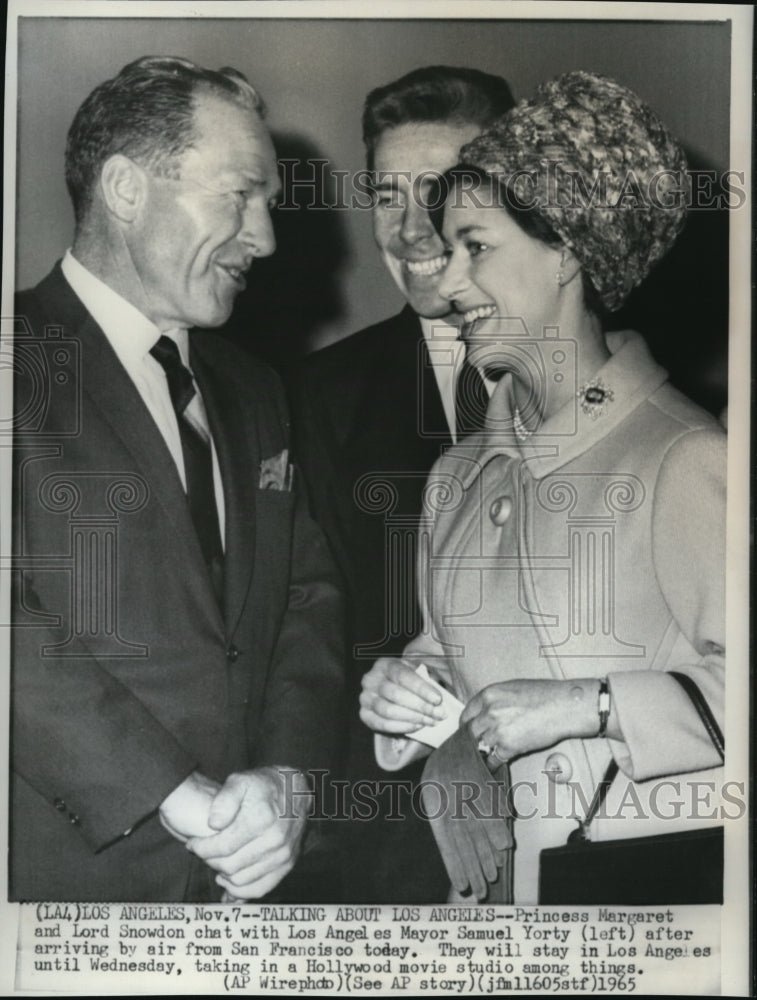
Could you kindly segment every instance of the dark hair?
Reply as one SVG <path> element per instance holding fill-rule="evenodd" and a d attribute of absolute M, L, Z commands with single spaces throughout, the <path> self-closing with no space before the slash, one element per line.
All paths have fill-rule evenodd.
<path fill-rule="evenodd" d="M 81 224 L 91 205 L 93 190 L 104 162 L 114 153 L 122 153 L 144 166 L 169 176 L 178 174 L 178 160 L 194 141 L 194 100 L 199 90 L 225 97 L 264 116 L 265 110 L 262 100 L 243 74 L 227 66 L 217 71 L 206 69 L 180 57 L 145 56 L 125 66 L 118 75 L 95 88 L 78 109 L 68 133 L 65 155 L 65 172 L 66 182 L 73 204 L 77 227 Z"/>
<path fill-rule="evenodd" d="M 505 210 L 525 234 L 553 248 L 565 247 L 564 241 L 545 217 L 532 206 L 525 206 L 515 191 L 510 180 L 492 176 L 477 166 L 461 163 L 445 172 L 438 181 L 438 191 L 433 191 L 430 200 L 432 207 L 429 211 L 433 224 L 441 236 L 444 206 L 447 198 L 458 185 L 464 185 L 466 190 L 477 192 L 479 199 L 488 196 L 485 203 L 487 207 L 495 206 Z M 609 313 L 586 271 L 582 267 L 581 274 L 585 306 L 601 320 Z"/>
<path fill-rule="evenodd" d="M 376 145 L 384 130 L 411 122 L 464 124 L 471 123 L 480 125 L 483 130 L 515 105 L 508 83 L 501 77 L 473 69 L 444 66 L 429 66 L 412 71 L 395 81 L 371 91 L 366 98 L 362 117 L 363 139 L 366 147 L 368 169 L 372 170 Z"/>

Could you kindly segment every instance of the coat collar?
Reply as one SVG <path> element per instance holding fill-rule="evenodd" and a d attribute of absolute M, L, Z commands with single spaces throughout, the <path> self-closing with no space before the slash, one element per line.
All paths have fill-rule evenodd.
<path fill-rule="evenodd" d="M 619 331 L 607 335 L 606 340 L 611 356 L 590 382 L 612 392 L 602 407 L 582 407 L 581 386 L 572 399 L 524 440 L 519 440 L 514 429 L 514 408 L 511 374 L 504 376 L 497 385 L 487 410 L 485 430 L 469 438 L 449 452 L 464 454 L 468 459 L 475 453 L 476 463 L 468 463 L 462 478 L 466 489 L 476 478 L 481 467 L 497 456 L 506 455 L 522 459 L 535 479 L 540 479 L 564 466 L 588 450 L 612 431 L 635 409 L 667 380 L 667 372 L 654 361 L 643 338 L 633 331 Z"/>

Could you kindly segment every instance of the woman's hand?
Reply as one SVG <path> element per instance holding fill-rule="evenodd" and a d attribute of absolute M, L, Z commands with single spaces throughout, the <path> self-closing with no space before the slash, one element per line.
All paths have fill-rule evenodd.
<path fill-rule="evenodd" d="M 470 723 L 471 735 L 491 748 L 495 756 L 503 762 L 520 755 L 549 747 L 567 738 L 584 738 L 596 736 L 599 727 L 598 714 L 599 681 L 595 679 L 577 680 L 534 680 L 507 681 L 493 684 L 483 689 L 468 702 L 461 716 L 460 724 Z"/>
<path fill-rule="evenodd" d="M 403 735 L 436 723 L 446 717 L 441 705 L 441 696 L 436 689 L 417 675 L 414 668 L 406 661 L 393 658 L 380 658 L 363 678 L 360 699 L 360 719 L 371 729 L 377 732 L 395 735 Z"/>

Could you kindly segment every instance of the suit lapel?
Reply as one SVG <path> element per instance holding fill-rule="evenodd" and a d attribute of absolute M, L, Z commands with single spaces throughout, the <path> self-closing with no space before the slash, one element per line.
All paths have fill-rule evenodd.
<path fill-rule="evenodd" d="M 395 459 L 398 454 L 404 456 L 405 467 L 430 468 L 443 445 L 452 443 L 438 387 L 418 318 L 408 306 L 390 322 L 382 339 L 369 342 L 368 348 L 372 354 L 365 366 L 365 379 L 357 398 L 357 409 L 351 424 L 351 431 L 345 442 L 345 453 L 362 455 L 361 465 L 365 457 Z"/>
<path fill-rule="evenodd" d="M 419 403 L 419 411 L 422 415 L 423 427 L 426 439 L 433 441 L 437 456 L 441 448 L 452 443 L 452 436 L 443 404 L 436 376 L 432 364 L 426 340 L 421 333 L 420 344 L 420 350 L 417 354 L 418 359 L 416 363 L 419 368 L 418 381 Z"/>
<path fill-rule="evenodd" d="M 246 432 L 249 422 L 233 389 L 234 383 L 233 373 L 222 375 L 214 361 L 212 350 L 212 335 L 192 332 L 190 339 L 190 359 L 194 374 L 201 391 L 218 457 L 223 485 L 225 517 L 224 607 L 228 635 L 233 634 L 243 610 L 252 579 L 255 539 L 255 488 L 259 473 L 260 453 L 257 441 L 253 441 Z"/>
<path fill-rule="evenodd" d="M 199 588 L 202 605 L 214 607 L 215 601 L 180 479 L 172 457 L 161 434 L 131 379 L 125 371 L 104 334 L 58 270 L 49 277 L 51 284 L 45 291 L 52 315 L 63 318 L 66 329 L 80 344 L 81 380 L 84 406 L 82 420 L 87 420 L 86 399 L 95 408 L 101 424 L 107 424 L 112 434 L 128 451 L 149 492 L 162 510 L 167 524 L 176 537 L 174 561 L 176 573 L 185 575 L 188 587 Z"/>

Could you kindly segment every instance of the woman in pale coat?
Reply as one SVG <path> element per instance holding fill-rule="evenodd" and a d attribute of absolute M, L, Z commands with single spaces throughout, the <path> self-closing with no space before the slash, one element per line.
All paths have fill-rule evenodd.
<path fill-rule="evenodd" d="M 464 147 L 445 207 L 443 233 L 450 256 L 441 289 L 463 315 L 469 357 L 494 386 L 484 429 L 448 451 L 435 466 L 426 492 L 426 537 L 420 546 L 425 625 L 401 660 L 381 659 L 365 677 L 360 716 L 377 734 L 377 757 L 386 768 L 396 769 L 429 750 L 406 736 L 441 717 L 438 693 L 414 673 L 420 662 L 466 705 L 461 719 L 496 761 L 509 761 L 515 809 L 514 901 L 537 903 L 539 851 L 565 843 L 614 757 L 621 769 L 590 832 L 592 840 L 635 837 L 706 825 L 719 818 L 720 760 L 694 706 L 667 672 L 680 671 L 693 677 L 717 718 L 722 718 L 724 663 L 725 437 L 717 421 L 674 389 L 637 332 L 603 333 L 603 323 L 672 245 L 685 220 L 686 164 L 679 146 L 649 108 L 623 86 L 591 74 L 575 71 L 547 84 L 489 131 Z"/>

